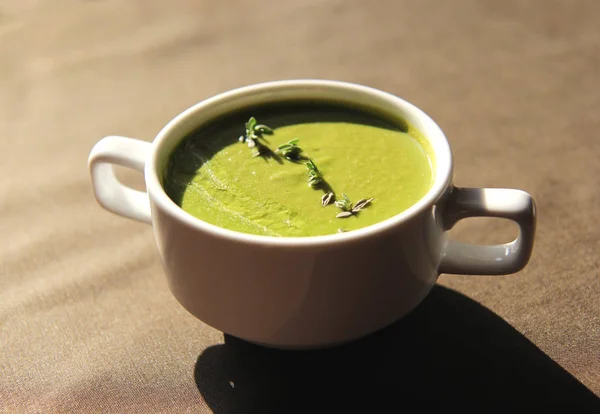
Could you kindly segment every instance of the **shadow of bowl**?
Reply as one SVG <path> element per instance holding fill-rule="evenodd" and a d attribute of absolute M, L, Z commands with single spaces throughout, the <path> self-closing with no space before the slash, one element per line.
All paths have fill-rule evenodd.
<path fill-rule="evenodd" d="M 447 288 L 436 286 L 422 304 L 410 314 L 393 325 L 365 338 L 340 347 L 315 351 L 283 351 L 263 348 L 226 335 L 224 344 L 208 348 L 199 356 L 195 368 L 195 380 L 198 388 L 209 407 L 216 413 L 365 412 L 436 412 L 456 409 L 462 412 L 555 412 L 600 413 L 600 399 L 501 318 L 483 306 L 463 295 Z"/>

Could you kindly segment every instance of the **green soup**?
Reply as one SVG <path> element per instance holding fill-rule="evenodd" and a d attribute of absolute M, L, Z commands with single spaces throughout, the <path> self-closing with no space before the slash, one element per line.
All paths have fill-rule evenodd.
<path fill-rule="evenodd" d="M 292 237 L 324 235 L 354 230 L 380 222 L 406 210 L 424 196 L 432 185 L 433 169 L 426 141 L 418 131 L 404 122 L 390 122 L 368 113 L 333 105 L 308 103 L 254 108 L 219 119 L 191 134 L 172 153 L 164 177 L 164 186 L 170 198 L 188 213 L 202 220 L 224 228 L 259 235 Z M 273 134 L 264 134 L 257 140 L 263 153 L 253 157 L 253 150 L 237 138 L 245 134 L 245 122 L 252 116 L 272 128 Z M 278 146 L 295 139 L 302 151 L 298 159 L 288 160 L 277 151 Z M 352 201 L 345 207 L 350 208 L 363 198 L 373 200 L 361 210 L 340 215 L 343 206 L 335 206 L 334 200 L 343 200 L 343 193 Z M 314 161 L 324 180 L 314 187 L 308 185 L 307 158 Z M 331 204 L 323 206 L 323 195 L 334 193 Z"/>

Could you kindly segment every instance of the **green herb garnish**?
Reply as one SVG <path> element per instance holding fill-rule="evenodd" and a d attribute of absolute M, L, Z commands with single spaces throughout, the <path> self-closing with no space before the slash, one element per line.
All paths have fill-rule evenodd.
<path fill-rule="evenodd" d="M 245 126 L 245 135 L 239 136 L 239 141 L 247 144 L 249 148 L 255 148 L 257 145 L 257 140 L 263 136 L 263 134 L 273 134 L 273 130 L 269 127 L 261 124 L 259 125 L 254 117 L 250 117 Z M 257 156 L 256 151 L 253 152 L 253 156 Z M 257 154 L 260 155 L 260 152 Z"/>
<path fill-rule="evenodd" d="M 308 162 L 306 162 L 306 164 L 308 171 L 308 186 L 310 187 L 314 187 L 318 185 L 323 182 L 323 176 L 315 164 L 312 159 L 309 158 Z"/>
<path fill-rule="evenodd" d="M 336 218 L 346 218 L 356 214 L 361 211 L 365 208 L 372 202 L 373 198 L 366 199 L 362 199 L 358 201 L 353 205 L 348 196 L 343 192 L 343 199 L 335 201 L 335 205 L 339 208 L 343 210 L 343 211 L 337 214 Z"/>
<path fill-rule="evenodd" d="M 254 131 L 262 135 L 262 134 L 266 134 L 270 135 L 274 133 L 273 132 L 272 128 L 262 124 L 260 124 L 254 126 Z"/>
<path fill-rule="evenodd" d="M 302 150 L 297 144 L 299 141 L 299 139 L 293 139 L 286 143 L 279 146 L 276 151 L 277 152 L 281 153 L 283 157 L 289 160 L 297 160 L 300 158 L 300 154 Z"/>
<path fill-rule="evenodd" d="M 352 208 L 351 212 L 356 213 L 360 211 L 366 207 L 372 202 L 373 198 L 368 198 L 370 199 L 362 199 L 356 202 Z"/>
<path fill-rule="evenodd" d="M 252 156 L 257 157 L 262 155 L 266 152 L 273 152 L 267 147 L 258 141 L 265 134 L 273 134 L 273 130 L 269 127 L 265 125 L 257 123 L 256 118 L 250 117 L 245 126 L 245 135 L 239 136 L 239 141 L 247 144 L 249 148 L 253 149 Z M 362 199 L 353 204 L 346 193 L 342 193 L 343 198 L 339 200 L 335 200 L 335 194 L 330 189 L 330 187 L 325 184 L 327 192 L 321 197 L 321 202 L 324 207 L 334 202 L 335 206 L 343 210 L 335 216 L 338 218 L 346 218 L 355 215 L 364 209 L 372 202 L 373 198 L 366 199 Z M 299 139 L 295 138 L 284 144 L 278 146 L 275 152 L 280 154 L 285 158 L 291 161 L 296 161 L 301 159 L 301 154 L 303 150 L 298 146 Z M 308 158 L 306 165 L 308 172 L 308 186 L 313 188 L 325 182 L 323 175 L 311 158 Z M 338 229 L 338 232 L 345 232 L 345 229 Z"/>
<path fill-rule="evenodd" d="M 324 207 L 328 205 L 333 201 L 335 200 L 335 194 L 332 192 L 328 192 L 322 196 L 321 203 L 322 201 L 322 206 Z"/>
<path fill-rule="evenodd" d="M 336 201 L 335 202 L 335 206 L 341 209 L 346 212 L 350 212 L 352 209 L 352 203 L 347 195 L 348 194 L 342 193 L 343 197 L 344 198 Z"/>

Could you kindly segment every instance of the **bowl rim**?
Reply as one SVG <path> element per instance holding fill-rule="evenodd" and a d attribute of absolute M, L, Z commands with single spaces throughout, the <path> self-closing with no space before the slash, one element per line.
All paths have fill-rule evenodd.
<path fill-rule="evenodd" d="M 440 199 L 452 181 L 452 153 L 447 139 L 441 129 L 429 115 L 411 103 L 399 97 L 375 88 L 354 83 L 333 80 L 311 79 L 295 79 L 265 82 L 236 88 L 201 101 L 185 110 L 172 119 L 157 135 L 152 144 L 152 151 L 145 167 L 145 177 L 147 192 L 152 203 L 168 215 L 193 229 L 221 239 L 266 247 L 271 246 L 312 247 L 352 242 L 374 237 L 399 227 L 431 207 Z M 326 96 L 330 94 L 347 94 L 364 97 L 366 101 L 385 103 L 403 112 L 402 116 L 419 129 L 431 146 L 435 157 L 434 179 L 431 188 L 421 199 L 407 209 L 385 220 L 350 232 L 313 236 L 280 237 L 250 234 L 224 228 L 204 221 L 186 212 L 167 195 L 161 183 L 159 172 L 164 151 L 170 151 L 168 144 L 173 141 L 180 142 L 187 134 L 181 134 L 182 125 L 195 119 L 195 128 L 188 127 L 188 132 L 213 119 L 217 116 L 202 116 L 207 112 L 219 112 L 219 116 L 233 111 L 221 109 L 228 104 L 255 99 L 258 95 L 273 102 L 281 101 L 281 93 L 292 97 L 300 93 Z M 379 110 L 381 106 L 369 104 L 373 108 Z M 349 98 L 348 102 L 357 101 Z"/>

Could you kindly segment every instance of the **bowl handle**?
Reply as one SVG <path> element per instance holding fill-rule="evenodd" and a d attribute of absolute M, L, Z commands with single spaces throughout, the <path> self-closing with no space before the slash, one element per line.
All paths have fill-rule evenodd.
<path fill-rule="evenodd" d="M 462 188 L 454 187 L 451 192 L 444 209 L 443 220 L 445 230 L 449 230 L 460 220 L 470 217 L 494 217 L 510 219 L 519 226 L 519 234 L 515 240 L 508 243 L 488 246 L 467 244 L 452 240 L 448 240 L 443 250 L 441 262 L 439 268 L 439 273 L 462 274 L 491 275 L 511 274 L 519 271 L 528 263 L 533 249 L 536 223 L 535 202 L 529 194 L 521 190 L 494 188 Z"/>
<path fill-rule="evenodd" d="M 111 212 L 136 220 L 147 223 L 151 223 L 151 213 L 149 200 L 147 192 L 135 190 L 120 183 L 115 175 L 113 166 L 118 165 L 134 169 L 143 173 L 146 161 L 149 157 L 152 145 L 148 142 L 135 139 L 117 136 L 108 136 L 99 141 L 93 148 L 89 156 L 88 163 L 94 194 L 99 204 Z"/>

